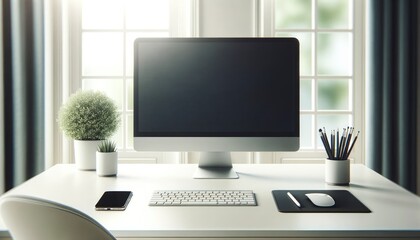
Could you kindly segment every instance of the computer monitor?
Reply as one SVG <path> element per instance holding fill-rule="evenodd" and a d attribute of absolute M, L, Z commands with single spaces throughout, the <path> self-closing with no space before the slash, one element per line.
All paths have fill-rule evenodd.
<path fill-rule="evenodd" d="M 299 42 L 294 38 L 141 38 L 135 40 L 134 53 L 134 148 L 138 151 L 202 151 L 195 178 L 238 178 L 237 174 L 233 171 L 230 156 L 230 151 L 295 151 L 299 149 Z"/>

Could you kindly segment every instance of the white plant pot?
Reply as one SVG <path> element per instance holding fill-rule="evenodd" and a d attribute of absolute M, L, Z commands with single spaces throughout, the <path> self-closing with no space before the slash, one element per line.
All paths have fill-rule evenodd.
<path fill-rule="evenodd" d="M 116 152 L 96 152 L 96 171 L 98 176 L 106 177 L 115 176 L 117 175 L 118 167 L 118 153 Z"/>
<path fill-rule="evenodd" d="M 326 159 L 325 162 L 325 181 L 327 184 L 334 185 L 349 185 L 350 179 L 350 161 L 349 159 L 345 160 L 334 160 Z"/>
<path fill-rule="evenodd" d="M 96 155 L 95 155 L 97 148 L 98 144 L 102 141 L 98 140 L 74 140 L 74 154 L 76 166 L 79 170 L 95 170 L 96 168 Z"/>

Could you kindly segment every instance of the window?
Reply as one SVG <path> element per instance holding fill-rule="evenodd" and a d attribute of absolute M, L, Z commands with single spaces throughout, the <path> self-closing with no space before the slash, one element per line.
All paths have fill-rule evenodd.
<path fill-rule="evenodd" d="M 361 81 L 358 71 L 360 72 L 360 65 L 353 64 L 360 59 L 359 46 L 355 47 L 355 43 L 360 36 L 355 36 L 356 32 L 354 15 L 355 1 L 349 0 L 273 0 L 274 17 L 272 22 L 273 36 L 278 37 L 296 37 L 300 42 L 300 68 L 301 78 L 300 82 L 301 128 L 301 156 L 306 152 L 318 158 L 320 151 L 323 155 L 323 146 L 318 134 L 318 128 L 325 127 L 329 131 L 339 129 L 341 134 L 343 127 L 354 126 L 359 130 L 362 126 L 356 115 L 361 114 L 361 108 L 356 98 L 362 94 L 355 92 Z"/>
<path fill-rule="evenodd" d="M 298 37 L 301 45 L 301 150 L 296 153 L 245 153 L 238 155 L 241 160 L 245 154 L 249 162 L 269 162 L 286 163 L 298 159 L 320 159 L 325 157 L 322 144 L 317 134 L 317 128 L 325 127 L 329 130 L 352 126 L 363 131 L 363 23 L 363 0 L 264 0 L 243 3 L 260 10 L 260 14 L 256 9 L 253 18 L 255 30 L 259 28 L 261 37 Z M 80 35 L 80 47 L 76 46 L 80 54 L 80 72 L 74 81 L 79 81 L 75 88 L 102 90 L 116 101 L 122 114 L 122 124 L 114 138 L 118 143 L 122 158 L 163 156 L 169 154 L 170 158 L 179 158 L 174 162 L 183 162 L 187 159 L 193 159 L 194 152 L 188 154 L 156 153 L 149 155 L 133 151 L 133 116 L 132 49 L 134 39 L 138 37 L 157 37 L 192 36 L 191 30 L 196 34 L 202 31 L 197 29 L 203 26 L 200 22 L 200 1 L 180 0 L 81 0 L 80 30 L 70 30 Z M 356 161 L 360 161 L 362 149 L 356 146 L 352 154 Z M 224 27 L 221 21 L 214 21 L 222 28 Z M 360 137 L 357 145 L 362 146 L 363 141 Z"/>
<path fill-rule="evenodd" d="M 113 136 L 123 157 L 129 156 L 133 151 L 133 79 L 133 44 L 135 39 L 141 37 L 168 37 L 177 35 L 178 19 L 174 17 L 176 8 L 173 1 L 165 0 L 82 0 L 81 31 L 81 75 L 80 79 L 82 89 L 100 90 L 105 93 L 116 102 L 121 112 L 121 125 L 117 133 Z"/>

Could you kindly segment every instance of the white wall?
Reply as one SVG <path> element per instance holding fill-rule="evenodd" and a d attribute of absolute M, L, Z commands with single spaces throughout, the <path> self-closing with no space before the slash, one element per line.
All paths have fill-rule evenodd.
<path fill-rule="evenodd" d="M 257 36 L 258 30 L 257 26 L 258 12 L 258 6 L 255 0 L 199 0 L 198 5 L 199 16 L 198 23 L 198 36 L 203 37 L 252 37 Z"/>

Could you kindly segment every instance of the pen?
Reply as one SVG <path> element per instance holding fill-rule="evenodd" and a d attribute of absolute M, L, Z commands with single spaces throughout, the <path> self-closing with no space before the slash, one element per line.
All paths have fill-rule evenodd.
<path fill-rule="evenodd" d="M 329 146 L 328 141 L 325 137 L 322 131 L 322 129 L 319 129 L 319 133 L 320 137 L 325 149 L 329 159 L 333 159 L 333 158 L 330 147 Z"/>
<path fill-rule="evenodd" d="M 347 150 L 348 152 L 349 147 L 353 132 L 353 128 L 351 127 L 349 131 L 348 129 L 348 133 L 347 138 L 345 144 L 344 150 L 341 158 L 342 160 L 346 160 Z"/>
<path fill-rule="evenodd" d="M 333 130 L 331 134 L 331 150 L 333 159 L 335 159 L 335 130 Z"/>
<path fill-rule="evenodd" d="M 352 150 L 360 132 L 360 130 L 357 134 L 354 134 L 354 127 L 348 127 L 343 129 L 341 136 L 340 135 L 339 129 L 331 131 L 330 140 L 330 144 L 326 132 L 326 130 L 321 128 L 319 130 L 319 135 L 324 146 L 329 159 L 334 160 L 347 160 Z M 356 135 L 356 137 L 353 136 Z"/>
<path fill-rule="evenodd" d="M 346 139 L 346 130 L 347 129 L 343 128 L 343 134 L 342 134 L 339 146 L 338 160 L 340 160 L 344 150 L 344 148 L 343 150 Z"/>
<path fill-rule="evenodd" d="M 352 150 L 357 139 L 359 135 L 360 131 L 359 131 L 351 144 L 350 148 L 346 154 L 345 158 L 347 159 L 349 156 Z"/>
<path fill-rule="evenodd" d="M 339 135 L 339 129 L 337 129 L 336 136 L 336 148 L 335 152 L 336 156 L 335 154 L 335 159 L 338 159 L 339 153 L 339 140 L 340 142 Z"/>
<path fill-rule="evenodd" d="M 289 192 L 287 192 L 287 194 L 292 201 L 293 201 L 300 209 L 301 205 L 293 195 Z"/>

